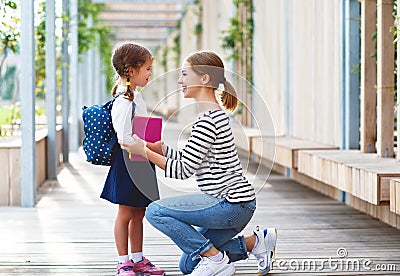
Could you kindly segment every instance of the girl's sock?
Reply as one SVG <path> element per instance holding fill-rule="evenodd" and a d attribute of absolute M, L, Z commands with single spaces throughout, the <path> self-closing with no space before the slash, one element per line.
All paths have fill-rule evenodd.
<path fill-rule="evenodd" d="M 216 262 L 221 262 L 223 260 L 224 256 L 222 252 L 220 252 L 216 255 L 208 257 L 211 261 Z"/>
<path fill-rule="evenodd" d="M 129 260 L 129 256 L 127 255 L 121 255 L 123 256 L 118 256 L 118 262 L 120 263 L 124 263 Z"/>
<path fill-rule="evenodd" d="M 135 263 L 139 262 L 143 260 L 143 252 L 134 252 L 136 253 L 131 253 L 130 258 L 134 263 Z"/>

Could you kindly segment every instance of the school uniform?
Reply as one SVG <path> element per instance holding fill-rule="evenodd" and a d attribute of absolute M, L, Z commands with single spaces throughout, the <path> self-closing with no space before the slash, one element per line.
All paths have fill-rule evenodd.
<path fill-rule="evenodd" d="M 113 203 L 135 207 L 147 207 L 153 201 L 159 199 L 159 196 L 154 164 L 150 162 L 133 162 L 129 160 L 129 154 L 125 151 L 121 149 L 120 145 L 116 143 L 113 149 L 111 166 L 105 182 L 103 190 L 100 197 Z M 132 132 L 132 113 L 133 107 L 132 102 L 125 98 L 121 95 L 115 99 L 111 112 L 112 122 L 117 135 L 117 138 L 125 143 L 133 143 Z M 145 103 L 140 93 L 134 90 L 134 103 L 135 109 L 134 114 L 142 116 L 148 116 Z M 125 92 L 127 87 L 119 85 L 117 89 L 117 95 Z"/>

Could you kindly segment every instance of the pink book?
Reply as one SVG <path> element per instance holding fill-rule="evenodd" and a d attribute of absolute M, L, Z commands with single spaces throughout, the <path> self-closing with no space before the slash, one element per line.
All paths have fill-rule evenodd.
<path fill-rule="evenodd" d="M 156 117 L 134 116 L 133 129 L 133 133 L 142 139 L 148 142 L 156 142 L 161 140 L 162 122 L 162 118 Z M 130 161 L 148 161 L 147 159 L 141 156 L 135 155 L 130 155 Z"/>

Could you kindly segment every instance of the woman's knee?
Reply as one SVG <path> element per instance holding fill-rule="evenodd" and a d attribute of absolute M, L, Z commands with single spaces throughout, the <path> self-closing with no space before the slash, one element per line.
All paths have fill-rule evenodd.
<path fill-rule="evenodd" d="M 158 217 L 160 214 L 159 215 L 160 206 L 154 202 L 153 202 L 146 208 L 145 215 L 146 218 L 150 223 L 154 222 L 154 218 Z"/>

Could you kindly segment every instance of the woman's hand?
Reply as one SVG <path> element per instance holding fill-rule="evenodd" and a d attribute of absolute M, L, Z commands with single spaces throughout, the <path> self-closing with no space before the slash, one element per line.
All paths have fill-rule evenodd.
<path fill-rule="evenodd" d="M 146 147 L 146 142 L 138 137 L 135 133 L 132 137 L 134 140 L 134 142 L 129 144 L 124 144 L 120 139 L 118 142 L 121 146 L 122 149 L 125 150 L 130 153 L 136 155 L 140 155 L 144 157 L 146 157 L 145 149 Z"/>

